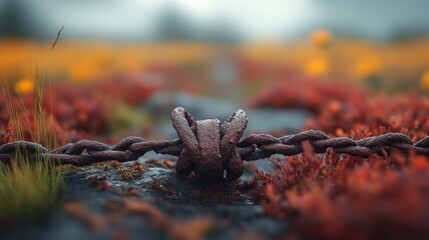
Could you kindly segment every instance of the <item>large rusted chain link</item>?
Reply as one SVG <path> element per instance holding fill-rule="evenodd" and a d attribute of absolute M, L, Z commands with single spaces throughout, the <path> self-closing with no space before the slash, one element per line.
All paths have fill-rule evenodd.
<path fill-rule="evenodd" d="M 197 180 L 202 181 L 221 181 L 224 177 L 224 172 L 226 169 L 226 177 L 230 180 L 236 179 L 242 175 L 244 167 L 237 145 L 247 125 L 247 116 L 243 110 L 239 110 L 229 117 L 222 125 L 218 119 L 212 119 L 199 121 L 195 121 L 185 109 L 178 107 L 171 114 L 173 126 L 176 130 L 179 137 L 182 141 L 183 147 L 176 166 L 178 174 L 187 175 L 194 171 Z"/>
<path fill-rule="evenodd" d="M 288 135 L 278 138 L 268 134 L 251 134 L 244 139 L 240 140 L 248 121 L 246 114 L 242 109 L 237 111 L 222 123 L 216 119 L 195 121 L 185 109 L 178 107 L 172 111 L 171 117 L 173 125 L 178 135 L 178 139 L 159 141 L 147 141 L 140 137 L 126 137 L 114 146 L 110 146 L 100 142 L 88 140 L 83 140 L 73 143 L 69 143 L 51 151 L 48 150 L 38 143 L 23 141 L 15 141 L 0 145 L 0 161 L 10 165 L 13 158 L 18 152 L 25 152 L 30 158 L 39 159 L 52 159 L 55 163 L 63 165 L 68 164 L 79 166 L 89 165 L 93 163 L 111 160 L 122 162 L 137 160 L 141 156 L 150 151 L 167 155 L 178 156 L 176 167 L 177 174 L 188 175 L 193 172 L 198 181 L 211 182 L 224 181 L 224 174 L 228 180 L 234 180 L 241 176 L 243 171 L 243 161 L 251 161 L 269 157 L 275 154 L 290 156 L 299 154 L 303 152 L 302 142 L 307 141 L 316 153 L 325 153 L 328 148 L 339 154 L 345 154 L 367 158 L 372 154 L 382 154 L 395 150 L 405 153 L 414 152 L 422 155 L 429 156 L 429 135 L 414 144 L 408 135 L 400 133 L 388 133 L 383 135 L 370 137 L 358 140 L 342 137 L 331 138 L 322 131 L 310 130 L 296 134 Z"/>

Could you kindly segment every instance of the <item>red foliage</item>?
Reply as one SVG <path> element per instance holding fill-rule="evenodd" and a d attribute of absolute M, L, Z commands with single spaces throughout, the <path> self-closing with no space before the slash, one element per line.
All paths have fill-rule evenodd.
<path fill-rule="evenodd" d="M 43 112 L 49 126 L 47 129 L 52 129 L 52 134 L 58 138 L 60 144 L 77 141 L 81 139 L 89 138 L 90 139 L 104 134 L 108 131 L 109 115 L 113 104 L 117 102 L 122 102 L 134 106 L 139 104 L 145 100 L 152 94 L 160 89 L 165 88 L 163 81 L 151 81 L 141 76 L 124 76 L 116 80 L 91 83 L 84 86 L 69 85 L 65 84 L 52 86 L 51 91 L 45 91 L 43 98 Z M 26 111 L 21 112 L 21 101 L 17 98 L 9 99 L 6 97 L 0 97 L 0 131 L 0 143 L 11 140 L 12 133 L 6 130 L 10 119 L 7 109 L 7 105 L 14 105 L 19 118 L 24 120 L 29 127 L 24 129 L 24 136 L 26 140 L 31 140 L 31 133 L 35 132 L 36 124 L 34 124 L 34 97 L 31 95 L 22 97 L 22 102 Z"/>
<path fill-rule="evenodd" d="M 313 112 L 318 113 L 327 107 L 328 103 L 333 100 L 344 103 L 349 106 L 359 106 L 363 100 L 365 100 L 367 96 L 364 91 L 347 85 L 336 82 L 328 81 L 319 81 L 308 79 L 289 79 L 277 83 L 264 89 L 251 101 L 251 105 L 255 107 L 262 107 L 264 106 L 280 108 L 296 108 L 305 109 Z"/>
<path fill-rule="evenodd" d="M 402 239 L 411 237 L 429 237 L 429 231 L 426 227 L 429 223 L 429 165 L 426 158 L 419 156 L 413 156 L 407 159 L 399 155 L 395 155 L 385 158 L 374 156 L 367 160 L 356 157 L 346 156 L 342 161 L 337 154 L 330 152 L 325 156 L 320 156 L 306 151 L 302 157 L 290 157 L 285 161 L 274 160 L 273 162 L 277 169 L 273 176 L 258 172 L 258 178 L 266 183 L 266 201 L 263 206 L 268 214 L 281 218 L 288 218 L 292 220 L 292 236 L 301 238 L 338 239 L 348 238 L 359 239 Z"/>
<path fill-rule="evenodd" d="M 44 102 L 44 108 L 47 113 L 52 113 L 55 119 L 59 124 L 62 130 L 67 133 L 63 136 L 65 142 L 75 141 L 84 138 L 92 138 L 97 135 L 102 134 L 107 130 L 108 124 L 108 112 L 109 102 L 107 98 L 104 98 L 89 88 L 80 88 L 69 86 L 56 86 L 52 88 L 52 96 L 46 96 Z"/>
<path fill-rule="evenodd" d="M 429 99 L 410 95 L 409 96 L 381 97 L 373 97 L 368 100 L 362 101 L 359 105 L 351 106 L 338 101 L 332 101 L 328 103 L 326 107 L 322 108 L 316 117 L 307 122 L 306 128 L 311 129 L 320 129 L 334 136 L 350 136 L 353 138 L 363 138 L 359 134 L 365 131 L 374 135 L 378 135 L 388 132 L 400 132 L 406 134 L 415 139 L 420 139 L 426 136 L 429 131 Z"/>
<path fill-rule="evenodd" d="M 125 75 L 121 77 L 111 81 L 107 81 L 99 83 L 94 86 L 94 91 L 97 91 L 110 98 L 119 100 L 132 106 L 137 106 L 143 102 L 154 93 L 162 89 L 165 89 L 167 83 L 155 77 L 154 76 L 152 80 L 150 77 L 140 74 L 135 75 Z"/>
<path fill-rule="evenodd" d="M 13 129 L 11 125 L 12 124 L 8 124 L 6 130 L 0 130 L 0 144 L 8 143 L 9 142 L 14 141 L 13 130 Z"/>
<path fill-rule="evenodd" d="M 276 217 L 290 219 L 292 224 L 290 237 L 295 238 L 342 239 L 346 238 L 361 239 L 380 239 L 429 238 L 429 180 L 429 164 L 427 158 L 412 154 L 406 157 L 398 153 L 383 156 L 373 155 L 367 159 L 336 154 L 330 149 L 324 156 L 313 153 L 310 145 L 303 142 L 305 152 L 300 156 L 287 157 L 284 162 L 277 159 L 272 161 L 277 170 L 272 174 L 257 173 L 256 179 L 266 186 L 265 193 L 266 201 L 264 205 L 266 213 Z M 363 97 L 366 95 L 331 83 L 325 86 L 315 83 L 299 87 L 289 84 L 268 90 L 257 97 L 255 102 L 256 106 L 293 107 L 302 107 L 313 111 L 317 114 L 306 123 L 306 128 L 320 129 L 332 136 L 346 136 L 357 139 L 389 132 L 401 132 L 407 134 L 415 141 L 425 137 L 429 131 L 429 99 L 411 95 L 388 97 L 383 96 L 373 97 Z M 337 93 L 329 92 L 336 89 Z"/>
<path fill-rule="evenodd" d="M 17 138 L 16 131 L 17 131 L 11 123 L 11 119 L 8 113 L 7 106 L 13 106 L 17 118 L 21 120 L 22 133 L 25 140 L 34 141 L 33 137 L 37 130 L 37 125 L 34 120 L 34 111 L 33 102 L 32 98 L 28 97 L 23 97 L 22 102 L 18 99 L 6 100 L 8 98 L 4 98 L 5 101 L 1 103 L 0 106 L 0 144 L 12 141 Z M 57 136 L 60 143 L 65 143 L 70 139 L 67 137 L 72 135 L 71 132 L 62 127 L 54 117 L 49 112 L 45 111 L 44 114 L 45 124 L 44 128 L 46 128 L 48 134 Z M 40 144 L 45 144 L 42 138 Z M 21 110 L 24 105 L 25 111 Z"/>
<path fill-rule="evenodd" d="M 336 82 L 328 81 L 314 81 L 313 80 L 287 80 L 263 90 L 252 100 L 251 105 L 257 107 L 266 106 L 280 108 L 297 108 L 310 110 L 315 113 L 315 117 L 309 120 L 306 124 L 306 129 L 318 129 L 324 131 L 333 136 L 346 136 L 358 139 L 372 135 L 379 135 L 388 132 L 399 132 L 404 133 L 415 139 L 420 139 L 426 136 L 429 131 L 429 99 L 417 96 L 416 94 L 410 94 L 406 96 L 400 96 L 388 97 L 384 96 L 370 97 L 362 90 Z"/>

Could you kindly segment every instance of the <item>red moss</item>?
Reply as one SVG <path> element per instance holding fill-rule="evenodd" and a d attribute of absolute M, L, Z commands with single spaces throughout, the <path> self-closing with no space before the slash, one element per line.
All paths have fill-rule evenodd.
<path fill-rule="evenodd" d="M 369 134 L 376 135 L 382 134 L 388 132 L 400 132 L 408 135 L 413 139 L 417 140 L 425 137 L 429 130 L 429 99 L 410 95 L 408 96 L 397 96 L 389 98 L 385 97 L 374 97 L 362 102 L 356 107 L 351 107 L 343 103 L 336 102 L 341 108 L 339 113 L 330 108 L 323 108 L 317 116 L 306 123 L 306 128 L 320 129 L 334 136 L 338 136 L 345 135 L 357 139 L 361 138 Z"/>
<path fill-rule="evenodd" d="M 290 157 L 285 161 L 274 160 L 273 162 L 277 169 L 273 175 L 267 175 L 259 172 L 257 177 L 266 184 L 266 201 L 264 205 L 267 214 L 281 218 L 288 218 L 292 220 L 292 234 L 301 238 L 322 238 L 337 239 L 349 237 L 356 239 L 381 238 L 400 238 L 429 236 L 429 232 L 426 227 L 429 223 L 429 171 L 428 159 L 421 156 L 413 156 L 407 159 L 399 155 L 394 155 L 385 159 L 378 156 L 373 156 L 367 160 L 355 157 L 347 157 L 340 161 L 338 155 L 331 152 L 325 156 L 319 156 L 310 152 L 305 152 L 301 160 L 297 157 Z"/>
<path fill-rule="evenodd" d="M 117 174 L 121 179 L 126 181 L 130 181 L 134 179 L 139 176 L 147 170 L 145 166 L 137 161 L 131 166 L 124 166 L 116 168 Z"/>
<path fill-rule="evenodd" d="M 154 93 L 158 91 L 166 88 L 166 82 L 162 81 L 159 81 L 159 79 L 150 81 L 147 76 L 143 75 L 125 75 L 121 77 L 111 81 L 102 82 L 94 86 L 94 90 L 99 92 L 108 97 L 112 99 L 117 99 L 127 104 L 132 106 L 136 106 L 140 104 L 146 100 Z"/>
<path fill-rule="evenodd" d="M 13 129 L 11 124 L 9 123 L 6 129 L 7 130 L 0 130 L 0 144 L 8 143 L 9 142 L 14 141 Z"/>
<path fill-rule="evenodd" d="M 331 81 L 323 81 L 308 79 L 288 79 L 279 82 L 262 90 L 251 100 L 250 105 L 256 107 L 296 108 L 305 109 L 313 112 L 318 113 L 328 106 L 330 101 L 334 100 L 345 104 L 354 107 L 361 104 L 362 101 L 366 99 L 367 95 L 362 89 Z M 338 111 L 339 106 L 330 105 Z"/>
<path fill-rule="evenodd" d="M 280 218 L 288 218 L 292 223 L 290 238 L 341 239 L 348 238 L 359 239 L 384 239 L 425 238 L 429 238 L 429 204 L 429 166 L 427 158 L 412 154 L 406 157 L 398 153 L 383 156 L 373 155 L 367 159 L 349 156 L 342 156 L 328 150 L 325 156 L 313 153 L 309 144 L 303 143 L 305 151 L 301 156 L 287 157 L 285 161 L 271 160 L 276 168 L 272 175 L 257 172 L 256 180 L 265 185 L 265 200 L 264 207 L 267 214 Z M 332 136 L 346 136 L 356 139 L 392 132 L 400 132 L 408 135 L 415 141 L 425 137 L 429 131 L 429 100 L 415 95 L 386 97 L 380 96 L 363 98 L 357 96 L 365 96 L 338 86 L 322 87 L 316 83 L 296 89 L 291 85 L 285 84 L 284 88 L 272 89 L 256 98 L 256 106 L 301 107 L 312 110 L 316 115 L 306 123 L 306 128 L 323 130 Z M 325 89 L 336 89 L 342 94 L 333 94 Z"/>
<path fill-rule="evenodd" d="M 370 96 L 361 89 L 332 81 L 320 81 L 301 79 L 294 79 L 290 80 L 285 80 L 263 90 L 251 101 L 251 105 L 257 107 L 299 108 L 309 110 L 315 113 L 315 116 L 306 123 L 305 129 L 318 129 L 326 132 L 332 136 L 346 136 L 358 139 L 372 135 L 379 135 L 388 132 L 400 132 L 408 135 L 412 138 L 416 140 L 423 138 L 429 131 L 429 99 L 420 97 L 413 93 L 406 95 L 398 95 L 390 97 L 382 96 Z"/>

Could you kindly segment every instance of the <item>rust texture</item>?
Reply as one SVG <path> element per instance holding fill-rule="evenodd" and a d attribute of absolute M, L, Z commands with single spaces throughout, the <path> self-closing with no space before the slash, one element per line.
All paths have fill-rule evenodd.
<path fill-rule="evenodd" d="M 171 115 L 174 128 L 176 129 L 178 135 L 182 141 L 183 149 L 178 160 L 176 169 L 179 174 L 186 175 L 194 171 L 197 181 L 214 182 L 218 182 L 224 180 L 224 173 L 226 170 L 226 176 L 228 180 L 234 180 L 241 176 L 244 168 L 242 160 L 237 148 L 237 144 L 240 139 L 247 124 L 248 119 L 244 111 L 239 110 L 229 117 L 222 125 L 218 119 L 212 119 L 199 121 L 195 121 L 185 109 L 180 107 L 173 110 Z"/>
<path fill-rule="evenodd" d="M 300 154 L 303 150 L 301 142 L 308 141 L 315 153 L 325 153 L 329 148 L 337 153 L 358 156 L 366 158 L 373 154 L 381 155 L 396 150 L 406 154 L 413 152 L 429 157 L 429 135 L 414 144 L 408 136 L 401 133 L 392 133 L 355 140 L 344 137 L 331 138 L 322 131 L 310 130 L 296 134 L 288 135 L 278 138 L 268 134 L 251 134 L 240 141 L 248 120 L 246 114 L 243 110 L 238 110 L 222 123 L 216 119 L 196 121 L 191 116 L 184 108 L 178 107 L 172 111 L 171 116 L 173 125 L 178 135 L 178 139 L 159 141 L 147 141 L 140 137 L 129 137 L 125 138 L 112 147 L 98 141 L 83 140 L 73 143 L 69 143 L 54 150 L 50 151 L 38 143 L 23 141 L 15 141 L 0 145 L 0 161 L 8 165 L 17 151 L 22 151 L 32 158 L 43 159 L 52 159 L 58 164 L 69 164 L 80 166 L 111 160 L 122 162 L 137 160 L 141 156 L 150 151 L 163 154 L 178 156 L 176 170 L 179 175 L 188 175 L 194 173 L 197 181 L 208 182 L 218 182 L 226 180 L 234 180 L 240 177 L 243 171 L 243 161 L 251 161 L 269 157 L 275 154 L 288 156 Z"/>

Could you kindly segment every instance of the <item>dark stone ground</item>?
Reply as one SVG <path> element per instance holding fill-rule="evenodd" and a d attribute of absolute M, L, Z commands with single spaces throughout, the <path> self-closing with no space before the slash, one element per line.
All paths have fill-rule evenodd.
<path fill-rule="evenodd" d="M 210 229 L 202 234 L 203 239 L 230 239 L 245 238 L 251 236 L 260 239 L 270 239 L 286 234 L 289 226 L 286 222 L 271 218 L 265 215 L 259 202 L 262 190 L 250 185 L 241 183 L 251 179 L 252 171 L 247 168 L 241 182 L 225 183 L 208 185 L 196 182 L 192 179 L 177 176 L 171 167 L 164 167 L 161 161 L 138 164 L 145 169 L 141 174 L 136 174 L 131 180 L 128 175 L 121 175 L 120 172 L 131 171 L 135 163 L 128 163 L 118 166 L 114 164 L 105 164 L 74 172 L 75 169 L 64 173 L 65 188 L 62 206 L 55 209 L 43 219 L 36 223 L 18 226 L 1 234 L 0 239 L 42 239 L 46 240 L 69 239 L 162 239 L 181 238 L 166 231 L 151 214 L 118 210 L 112 212 L 108 206 L 122 206 L 124 199 L 131 199 L 148 203 L 158 209 L 168 221 L 177 222 L 195 219 L 205 219 L 210 221 Z M 82 203 L 86 212 L 108 223 L 96 230 L 97 223 L 86 222 L 84 217 L 66 211 L 64 205 L 77 202 Z M 256 161 L 259 168 L 269 171 L 270 166 L 266 160 Z"/>

